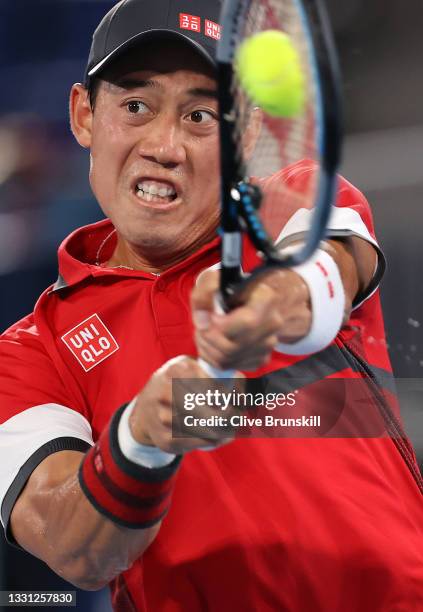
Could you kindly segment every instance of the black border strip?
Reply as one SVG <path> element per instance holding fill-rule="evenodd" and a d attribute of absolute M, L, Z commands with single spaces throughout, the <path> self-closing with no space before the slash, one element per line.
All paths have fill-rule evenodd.
<path fill-rule="evenodd" d="M 354 372 L 364 372 L 366 376 L 377 381 L 380 387 L 395 393 L 395 380 L 393 374 L 387 370 L 372 365 L 366 362 L 366 368 L 357 360 L 353 354 L 351 349 L 345 344 L 341 347 L 334 342 L 325 349 L 318 353 L 313 354 L 287 367 L 265 374 L 262 378 L 272 384 L 272 388 L 282 390 L 291 390 L 298 385 L 299 380 L 304 380 L 304 386 L 320 381 L 333 374 L 340 372 L 345 369 L 350 369 Z M 260 379 L 250 379 L 256 381 Z"/>
<path fill-rule="evenodd" d="M 34 452 L 21 467 L 17 475 L 10 486 L 3 500 L 1 507 L 1 515 L 4 526 L 5 536 L 8 543 L 16 547 L 20 548 L 15 541 L 11 532 L 10 523 L 10 518 L 12 511 L 17 499 L 22 491 L 32 473 L 45 458 L 54 453 L 67 450 L 86 452 L 92 445 L 78 438 L 70 437 L 60 437 L 49 441 Z"/>

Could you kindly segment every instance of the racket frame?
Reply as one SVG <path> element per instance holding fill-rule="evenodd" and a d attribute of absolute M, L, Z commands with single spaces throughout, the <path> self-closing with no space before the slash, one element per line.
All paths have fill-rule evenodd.
<path fill-rule="evenodd" d="M 273 269 L 293 267 L 307 261 L 313 254 L 324 237 L 332 206 L 336 196 L 337 180 L 337 169 L 340 163 L 343 130 L 342 125 L 340 74 L 338 62 L 328 17 L 321 0 L 292 0 L 300 14 L 309 45 L 309 55 L 312 60 L 312 69 L 317 86 L 318 148 L 321 166 L 312 223 L 305 242 L 300 251 L 285 255 L 276 248 L 264 228 L 257 214 L 261 198 L 260 189 L 249 182 L 239 148 L 236 131 L 236 114 L 232 92 L 234 80 L 234 58 L 242 33 L 245 20 L 253 0 L 225 0 L 222 10 L 222 36 L 217 48 L 218 80 L 218 94 L 220 114 L 221 190 L 221 250 L 220 301 L 225 311 L 241 303 L 244 294 L 252 283 Z M 242 273 L 242 235 L 246 232 L 265 262 L 247 276 Z"/>

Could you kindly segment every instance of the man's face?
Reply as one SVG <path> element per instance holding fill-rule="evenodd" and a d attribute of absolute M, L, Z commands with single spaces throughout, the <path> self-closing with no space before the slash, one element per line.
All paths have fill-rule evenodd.
<path fill-rule="evenodd" d="M 133 249 L 151 253 L 154 257 L 159 254 L 187 254 L 206 242 L 214 235 L 219 219 L 219 182 L 218 119 L 215 78 L 204 60 L 187 45 L 171 42 L 145 46 L 116 62 L 99 87 L 92 118 L 90 182 L 96 197 L 105 214 L 111 219 L 120 237 Z"/>

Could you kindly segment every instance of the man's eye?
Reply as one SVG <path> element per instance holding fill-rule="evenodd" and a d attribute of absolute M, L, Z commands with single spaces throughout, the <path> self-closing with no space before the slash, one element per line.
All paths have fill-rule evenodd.
<path fill-rule="evenodd" d="M 142 114 L 148 111 L 148 107 L 141 101 L 129 101 L 126 106 L 129 113 L 134 114 Z"/>
<path fill-rule="evenodd" d="M 197 110 L 190 113 L 189 117 L 192 122 L 197 124 L 204 123 L 208 123 L 216 119 L 215 118 L 215 117 L 211 112 L 203 110 Z"/>

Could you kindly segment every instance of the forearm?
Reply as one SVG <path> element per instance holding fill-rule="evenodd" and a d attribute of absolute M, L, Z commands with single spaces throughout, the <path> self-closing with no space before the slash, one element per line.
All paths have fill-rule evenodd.
<path fill-rule="evenodd" d="M 348 321 L 351 313 L 352 305 L 358 295 L 364 292 L 372 279 L 377 263 L 377 255 L 373 246 L 366 241 L 358 237 L 345 237 L 338 239 L 328 239 L 321 245 L 335 261 L 339 269 L 345 294 L 344 323 Z"/>
<path fill-rule="evenodd" d="M 278 336 L 277 350 L 283 353 L 295 355 L 308 354 L 321 351 L 331 343 L 343 325 L 348 322 L 353 305 L 365 291 L 372 279 L 377 263 L 377 254 L 373 246 L 360 238 L 351 236 L 331 239 L 321 242 L 319 250 L 308 262 L 292 269 L 276 271 L 265 280 L 280 295 L 279 312 L 282 316 L 281 332 Z M 291 245 L 295 249 L 301 248 L 300 243 Z"/>
<path fill-rule="evenodd" d="M 145 529 L 131 529 L 118 525 L 99 513 L 89 501 L 81 489 L 78 478 L 78 471 L 84 455 L 76 452 L 67 451 L 50 456 L 34 471 L 29 482 L 16 503 L 11 518 L 11 528 L 16 541 L 26 550 L 43 560 L 58 574 L 80 588 L 92 590 L 98 589 L 110 582 L 114 577 L 129 567 L 146 549 L 154 539 L 160 528 L 160 523 Z"/>
<path fill-rule="evenodd" d="M 344 322 L 347 321 L 350 315 L 353 302 L 356 300 L 357 296 L 364 292 L 370 283 L 377 265 L 377 254 L 375 248 L 365 240 L 356 236 L 345 236 L 347 237 L 332 238 L 321 241 L 320 248 L 328 253 L 336 263 L 341 277 L 345 296 L 345 309 Z M 299 242 L 294 244 L 300 245 L 303 243 Z"/>

